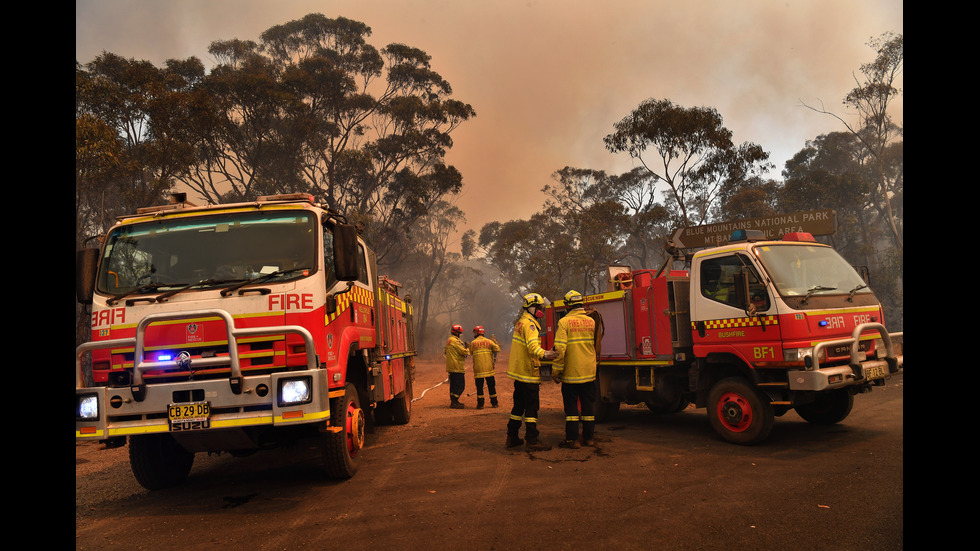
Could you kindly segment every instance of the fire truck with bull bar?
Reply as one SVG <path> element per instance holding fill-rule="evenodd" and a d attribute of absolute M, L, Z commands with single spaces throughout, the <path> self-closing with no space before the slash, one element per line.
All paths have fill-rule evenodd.
<path fill-rule="evenodd" d="M 855 395 L 869 392 L 903 369 L 903 332 L 888 333 L 882 307 L 869 285 L 866 271 L 858 271 L 828 245 L 822 244 L 806 231 L 791 231 L 774 238 L 761 230 L 740 228 L 714 246 L 692 251 L 668 242 L 669 259 L 657 270 L 609 266 L 606 292 L 585 296 L 586 307 L 599 322 L 596 419 L 601 422 L 615 418 L 622 404 L 645 404 L 654 414 L 676 413 L 689 407 L 706 408 L 710 425 L 723 439 L 738 444 L 756 444 L 768 438 L 776 418 L 794 409 L 804 420 L 818 425 L 841 423 L 852 410 Z M 560 299 L 547 308 L 542 345 L 553 347 L 555 329 L 567 307 Z M 688 269 L 670 269 L 679 261 Z"/>
<path fill-rule="evenodd" d="M 176 194 L 171 204 L 139 209 L 136 214 L 121 217 L 101 239 L 101 247 L 81 249 L 76 257 L 76 295 L 80 303 L 91 305 L 91 339 L 76 349 L 76 440 L 98 441 L 109 448 L 128 444 L 132 471 L 139 484 L 152 490 L 178 485 L 189 475 L 195 454 L 228 452 L 237 456 L 301 439 L 314 439 L 322 448 L 323 471 L 331 478 L 350 478 L 358 471 L 365 435 L 377 423 L 405 424 L 410 421 L 415 350 L 411 298 L 398 296 L 399 283 L 377 273 L 376 255 L 343 216 L 316 203 L 311 195 L 299 194 L 268 196 L 244 203 L 196 206 L 186 201 L 186 194 Z"/>

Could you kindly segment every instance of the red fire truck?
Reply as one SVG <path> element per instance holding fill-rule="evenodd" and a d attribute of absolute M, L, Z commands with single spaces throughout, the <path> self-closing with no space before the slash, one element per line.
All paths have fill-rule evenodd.
<path fill-rule="evenodd" d="M 76 289 L 78 301 L 92 305 L 91 340 L 76 349 L 76 438 L 116 447 L 128 444 L 132 470 L 139 483 L 150 490 L 178 485 L 188 476 L 196 452 L 228 452 L 236 456 L 306 437 L 321 442 L 325 473 L 334 478 L 350 478 L 357 471 L 365 434 L 375 422 L 408 423 L 411 411 L 415 348 L 410 297 L 398 297 L 398 283 L 377 274 L 376 256 L 341 215 L 317 205 L 310 195 L 263 196 L 251 203 L 194 206 L 178 195 L 170 205 L 140 209 L 135 215 L 120 218 L 104 237 L 100 248 L 78 251 Z"/>
<path fill-rule="evenodd" d="M 854 395 L 869 391 L 903 368 L 902 333 L 888 333 L 883 323 L 883 310 L 865 279 L 829 246 L 817 243 L 809 233 L 787 233 L 782 240 L 766 240 L 762 232 L 736 230 L 727 244 L 687 254 L 673 249 L 673 257 L 658 270 L 611 267 L 608 292 L 587 296 L 585 305 L 599 313 L 604 328 L 597 374 L 599 393 L 596 409 L 597 421 L 609 420 L 617 414 L 621 404 L 644 404 L 655 413 L 674 413 L 692 404 L 706 408 L 711 427 L 727 441 L 743 444 L 759 443 L 769 435 L 775 418 L 793 409 L 806 421 L 823 425 L 840 422 L 851 412 Z M 559 300 L 546 313 L 545 347 L 552 347 L 557 321 L 568 308 Z M 690 270 L 668 270 L 676 259 L 689 263 Z"/>

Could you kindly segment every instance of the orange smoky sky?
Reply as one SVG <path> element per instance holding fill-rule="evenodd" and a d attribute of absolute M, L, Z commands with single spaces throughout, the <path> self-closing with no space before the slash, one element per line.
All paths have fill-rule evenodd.
<path fill-rule="evenodd" d="M 419 48 L 431 55 L 431 66 L 453 85 L 453 98 L 471 104 L 478 115 L 458 129 L 447 160 L 464 174 L 464 190 L 455 203 L 466 213 L 466 229 L 479 230 L 486 222 L 526 218 L 541 208 L 552 173 L 564 167 L 601 169 L 616 175 L 635 166 L 626 154 L 608 153 L 602 141 L 616 123 L 647 98 L 666 99 L 684 107 L 709 106 L 718 110 L 737 143 L 754 142 L 769 151 L 777 168 L 771 176 L 778 179 L 786 161 L 818 135 L 845 129 L 839 120 L 801 105 L 822 106 L 852 123 L 854 119 L 841 102 L 860 77 L 859 68 L 876 57 L 867 42 L 885 32 L 904 33 L 902 0 L 691 0 L 261 0 L 76 0 L 76 61 L 85 64 L 104 51 L 161 65 L 166 59 L 196 56 L 210 69 L 215 63 L 206 50 L 213 40 L 234 38 L 256 40 L 265 29 L 313 13 L 359 20 L 373 29 L 368 41 L 378 49 L 394 41 Z M 897 123 L 902 124 L 902 98 L 890 107 Z"/>

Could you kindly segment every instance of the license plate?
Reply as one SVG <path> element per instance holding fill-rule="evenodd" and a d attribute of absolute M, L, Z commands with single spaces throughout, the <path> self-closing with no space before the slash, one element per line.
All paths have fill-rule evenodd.
<path fill-rule="evenodd" d="M 180 431 L 210 428 L 210 406 L 209 402 L 193 402 L 191 403 L 170 404 L 168 410 L 168 416 L 170 423 L 170 427 L 172 431 Z"/>
<path fill-rule="evenodd" d="M 886 370 L 885 366 L 873 366 L 867 367 L 864 370 L 865 379 L 869 380 L 881 378 L 885 377 L 886 374 Z"/>

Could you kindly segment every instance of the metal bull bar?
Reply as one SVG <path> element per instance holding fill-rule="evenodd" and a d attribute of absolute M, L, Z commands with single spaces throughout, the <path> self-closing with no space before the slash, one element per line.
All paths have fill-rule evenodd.
<path fill-rule="evenodd" d="M 137 326 L 135 337 L 83 343 L 76 350 L 76 388 L 85 388 L 82 368 L 82 358 L 85 353 L 96 349 L 134 346 L 134 365 L 131 389 L 135 400 L 142 401 L 145 396 L 146 387 L 143 381 L 143 372 L 147 370 L 173 368 L 179 365 L 178 360 L 166 361 L 144 361 L 143 356 L 145 333 L 148 326 L 155 322 L 198 317 L 221 317 L 225 322 L 227 332 L 229 356 L 194 359 L 194 365 L 207 367 L 229 365 L 231 372 L 229 381 L 233 392 L 237 395 L 241 393 L 243 379 L 241 372 L 237 343 L 238 338 L 279 333 L 294 333 L 302 336 L 306 345 L 307 367 L 314 370 L 318 365 L 312 334 L 303 326 L 281 326 L 246 328 L 236 328 L 232 317 L 227 311 L 220 309 L 201 310 L 151 314 L 143 318 Z"/>
<path fill-rule="evenodd" d="M 859 342 L 861 334 L 866 331 L 876 330 L 885 346 L 885 358 L 875 363 L 886 363 L 889 373 L 897 373 L 903 366 L 903 349 L 901 354 L 896 354 L 892 339 L 903 339 L 903 332 L 887 333 L 884 325 L 877 323 L 865 323 L 859 325 L 853 330 L 851 338 L 840 339 L 818 343 L 813 349 L 812 360 L 807 358 L 807 370 L 818 370 L 820 352 L 825 348 L 831 346 L 848 345 L 850 349 L 850 364 L 857 378 L 863 378 L 863 365 L 860 356 L 860 349 Z M 865 360 L 864 365 L 868 364 Z"/>

